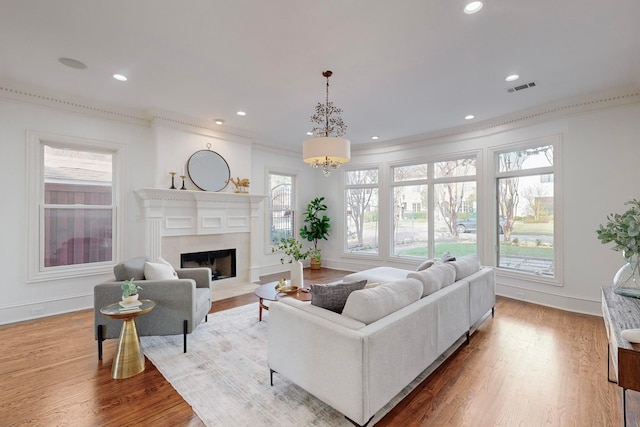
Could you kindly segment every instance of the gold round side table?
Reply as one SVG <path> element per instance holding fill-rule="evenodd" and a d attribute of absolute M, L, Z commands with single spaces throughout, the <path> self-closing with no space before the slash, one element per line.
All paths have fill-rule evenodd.
<path fill-rule="evenodd" d="M 123 324 L 119 338 L 118 349 L 113 361 L 112 374 L 112 379 L 122 379 L 131 377 L 144 371 L 145 367 L 145 360 L 144 355 L 141 349 L 140 341 L 135 323 L 135 318 L 151 311 L 156 305 L 154 301 L 146 299 L 142 299 L 139 306 L 134 309 L 126 309 L 118 303 L 114 303 L 101 308 L 100 311 L 104 315 L 114 319 L 123 319 Z"/>

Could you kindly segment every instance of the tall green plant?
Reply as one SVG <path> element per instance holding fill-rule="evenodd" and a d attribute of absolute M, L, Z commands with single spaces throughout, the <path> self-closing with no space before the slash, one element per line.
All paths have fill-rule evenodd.
<path fill-rule="evenodd" d="M 307 239 L 309 242 L 313 242 L 313 247 L 310 253 L 311 257 L 318 259 L 322 256 L 320 250 L 317 246 L 318 240 L 322 239 L 326 240 L 329 235 L 330 225 L 330 218 L 322 213 L 327 210 L 327 206 L 323 202 L 325 198 L 321 197 L 319 198 L 314 198 L 307 206 L 304 218 L 305 225 L 300 230 L 300 235 L 303 239 Z"/>

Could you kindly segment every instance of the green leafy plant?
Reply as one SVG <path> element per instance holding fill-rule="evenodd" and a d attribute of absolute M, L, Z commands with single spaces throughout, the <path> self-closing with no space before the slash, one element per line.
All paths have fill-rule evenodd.
<path fill-rule="evenodd" d="M 323 202 L 325 198 L 321 197 L 319 198 L 314 198 L 308 205 L 305 213 L 304 222 L 308 224 L 303 226 L 300 230 L 300 234 L 303 239 L 307 239 L 309 242 L 313 242 L 313 247 L 310 252 L 310 257 L 317 259 L 321 259 L 321 249 L 317 247 L 318 241 L 322 239 L 326 240 L 329 235 L 330 225 L 330 218 L 322 213 L 327 210 L 327 206 Z"/>
<path fill-rule="evenodd" d="M 297 261 L 305 259 L 309 257 L 309 250 L 304 251 L 302 243 L 293 237 L 287 238 L 281 238 L 278 244 L 272 247 L 272 253 L 279 252 L 283 252 L 288 258 L 288 263 L 292 263 L 294 260 Z M 286 262 L 284 257 L 280 259 L 280 260 L 283 265 Z"/>
<path fill-rule="evenodd" d="M 623 251 L 623 256 L 628 259 L 635 255 L 640 254 L 640 201 L 634 199 L 624 204 L 632 206 L 628 210 L 621 214 L 610 214 L 607 216 L 608 222 L 603 227 L 602 223 L 596 231 L 599 240 L 604 244 L 612 242 L 616 244 L 612 249 L 616 251 Z"/>
<path fill-rule="evenodd" d="M 122 283 L 121 288 L 123 292 L 122 295 L 124 298 L 137 294 L 139 290 L 140 290 L 144 289 L 133 282 L 135 280 L 132 278 L 128 280 L 126 280 Z"/>

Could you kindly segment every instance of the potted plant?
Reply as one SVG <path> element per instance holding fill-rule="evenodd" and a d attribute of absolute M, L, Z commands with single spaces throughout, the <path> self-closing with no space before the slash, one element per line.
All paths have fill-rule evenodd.
<path fill-rule="evenodd" d="M 278 244 L 272 247 L 272 253 L 277 252 L 283 252 L 288 257 L 288 261 L 291 265 L 290 272 L 290 285 L 298 287 L 303 287 L 303 265 L 301 260 L 308 258 L 309 254 L 309 250 L 304 251 L 302 243 L 292 236 L 288 238 L 281 238 Z M 285 264 L 285 259 L 284 257 L 280 259 L 281 264 Z"/>
<path fill-rule="evenodd" d="M 281 252 L 288 257 L 287 263 L 293 263 L 293 261 L 300 261 L 305 259 L 309 257 L 309 250 L 303 251 L 303 244 L 293 237 L 287 238 L 281 238 L 277 245 L 272 247 L 272 253 Z M 283 257 L 279 260 L 283 265 L 285 262 L 285 258 Z"/>
<path fill-rule="evenodd" d="M 329 235 L 330 225 L 330 218 L 322 213 L 327 210 L 327 206 L 323 202 L 325 198 L 321 197 L 319 198 L 314 198 L 308 205 L 305 213 L 304 222 L 308 224 L 303 226 L 300 230 L 301 237 L 313 243 L 313 248 L 308 252 L 311 259 L 311 269 L 319 269 L 321 265 L 321 249 L 317 246 L 320 239 L 326 240 Z"/>
<path fill-rule="evenodd" d="M 126 304 L 130 304 L 137 301 L 139 296 L 138 291 L 143 288 L 134 283 L 134 278 L 126 280 L 122 283 L 121 287 L 122 291 L 122 301 Z"/>
<path fill-rule="evenodd" d="M 615 274 L 613 282 L 614 292 L 623 295 L 633 297 L 640 298 L 640 263 L 639 259 L 640 251 L 640 201 L 634 199 L 624 204 L 632 206 L 622 214 L 610 214 L 607 216 L 608 222 L 604 227 L 602 223 L 596 231 L 599 240 L 604 244 L 612 242 L 616 244 L 612 249 L 616 251 L 622 251 L 626 264 Z"/>

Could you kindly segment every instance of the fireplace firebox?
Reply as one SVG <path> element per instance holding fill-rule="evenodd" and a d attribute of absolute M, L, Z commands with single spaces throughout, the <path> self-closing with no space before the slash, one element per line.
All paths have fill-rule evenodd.
<path fill-rule="evenodd" d="M 184 253 L 180 255 L 181 268 L 188 268 L 207 267 L 211 269 L 212 273 L 212 280 L 219 280 L 234 277 L 236 277 L 236 249 L 225 249 L 223 250 L 204 251 L 202 252 Z"/>

